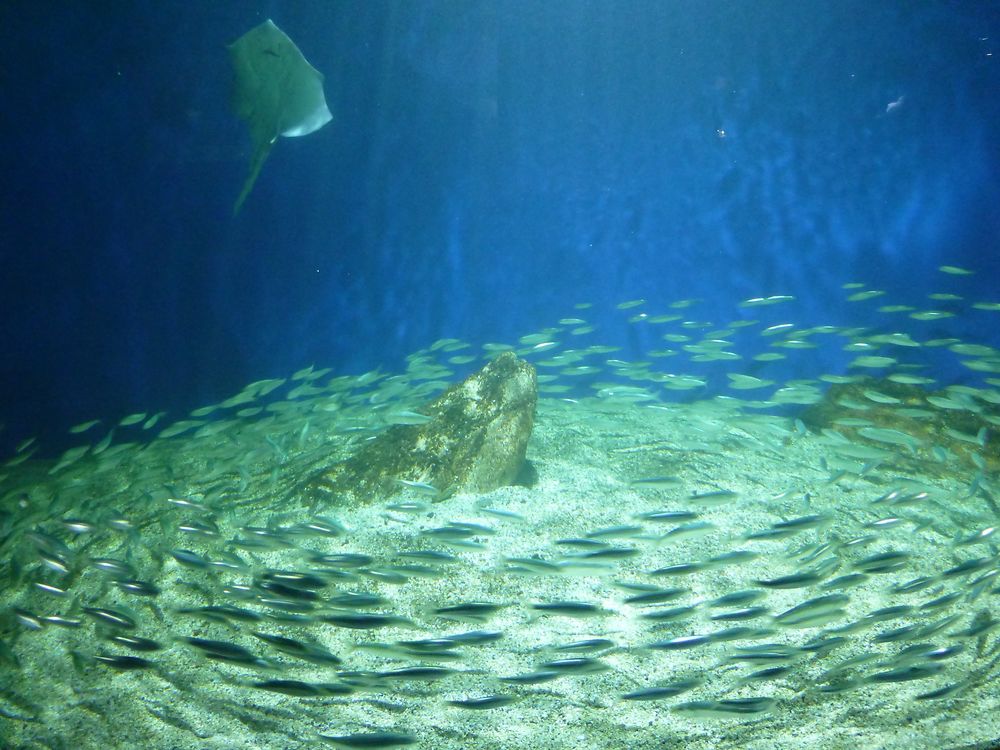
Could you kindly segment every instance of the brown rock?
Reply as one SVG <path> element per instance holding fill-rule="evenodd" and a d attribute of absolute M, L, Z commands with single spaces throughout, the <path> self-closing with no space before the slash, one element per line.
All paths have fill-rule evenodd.
<path fill-rule="evenodd" d="M 402 480 L 430 485 L 439 491 L 438 500 L 459 491 L 486 492 L 514 482 L 524 462 L 537 399 L 537 380 L 534 366 L 505 351 L 480 370 L 447 390 L 437 399 L 419 411 L 433 419 L 421 425 L 395 425 L 364 445 L 354 456 L 322 471 L 307 483 L 304 494 L 314 503 L 359 502 L 383 500 L 405 489 Z"/>

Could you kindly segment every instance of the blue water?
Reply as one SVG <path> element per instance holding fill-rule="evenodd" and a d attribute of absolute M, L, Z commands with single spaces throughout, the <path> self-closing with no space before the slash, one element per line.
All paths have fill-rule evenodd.
<path fill-rule="evenodd" d="M 1000 5 L 994 2 L 707 2 L 517 2 L 241 2 L 4 3 L 0 8 L 0 79 L 3 85 L 0 226 L 0 435 L 5 446 L 31 434 L 56 436 L 77 420 L 168 408 L 174 415 L 232 394 L 253 379 L 285 375 L 312 362 L 349 373 L 401 367 L 405 355 L 442 336 L 508 342 L 573 313 L 573 302 L 595 302 L 587 317 L 629 350 L 650 345 L 613 305 L 644 296 L 652 312 L 679 298 L 702 298 L 692 317 L 721 324 L 750 313 L 735 306 L 749 296 L 790 293 L 798 298 L 794 322 L 870 324 L 870 308 L 844 304 L 843 282 L 861 281 L 923 308 L 927 292 L 958 291 L 971 301 L 1000 299 L 1000 138 Z M 249 138 L 229 106 L 230 70 L 225 45 L 270 16 L 323 74 L 334 121 L 316 134 L 277 143 L 242 213 L 230 215 L 249 160 Z M 989 315 L 962 315 L 946 333 L 1000 344 Z M 942 262 L 973 268 L 978 275 L 956 279 L 935 270 Z"/>

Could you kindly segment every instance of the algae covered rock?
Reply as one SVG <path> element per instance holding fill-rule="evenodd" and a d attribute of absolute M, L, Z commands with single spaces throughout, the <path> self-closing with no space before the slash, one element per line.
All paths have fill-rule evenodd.
<path fill-rule="evenodd" d="M 980 391 L 957 386 L 931 391 L 917 385 L 903 384 L 882 378 L 864 378 L 856 382 L 832 385 L 822 400 L 806 409 L 801 415 L 802 423 L 816 432 L 830 427 L 849 439 L 884 448 L 888 445 L 906 448 L 911 459 L 925 471 L 934 470 L 934 464 L 953 459 L 978 468 L 976 461 L 992 472 L 1000 465 L 1000 444 L 993 437 L 1000 415 L 997 404 L 972 396 Z M 905 461 L 907 453 L 895 455 L 895 461 Z M 939 457 L 928 463 L 936 451 Z"/>
<path fill-rule="evenodd" d="M 409 487 L 440 498 L 459 491 L 486 492 L 514 482 L 524 463 L 527 444 L 531 434 L 537 398 L 537 379 L 534 366 L 505 351 L 480 370 L 449 389 L 420 411 L 431 419 L 423 424 L 393 426 L 367 443 L 348 459 L 323 470 L 307 483 L 304 493 L 312 502 L 367 501 L 381 500 Z"/>

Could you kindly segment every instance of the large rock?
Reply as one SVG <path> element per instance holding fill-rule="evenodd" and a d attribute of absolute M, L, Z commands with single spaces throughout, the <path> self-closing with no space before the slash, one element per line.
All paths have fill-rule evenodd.
<path fill-rule="evenodd" d="M 447 391 L 419 411 L 432 419 L 422 425 L 395 425 L 365 445 L 352 457 L 323 471 L 307 483 L 306 492 L 315 503 L 382 500 L 407 488 L 406 482 L 424 484 L 416 490 L 431 494 L 434 487 L 441 498 L 460 491 L 485 492 L 513 483 L 524 463 L 527 444 L 531 433 L 537 398 L 537 379 L 534 367 L 509 352 L 504 352 L 480 370 Z"/>
<path fill-rule="evenodd" d="M 990 438 L 996 426 L 1000 411 L 994 404 L 969 400 L 969 409 L 940 408 L 934 406 L 931 397 L 955 399 L 949 389 L 930 391 L 918 385 L 902 384 L 883 378 L 865 378 L 856 382 L 831 385 L 822 400 L 802 411 L 801 418 L 805 425 L 816 432 L 831 427 L 852 440 L 863 442 L 884 449 L 887 444 L 865 438 L 863 427 L 870 426 L 903 432 L 913 438 L 914 444 L 911 456 L 901 452 L 893 459 L 897 463 L 911 461 L 915 470 L 925 473 L 942 475 L 952 470 L 951 461 L 943 462 L 932 458 L 932 448 L 945 448 L 957 460 L 974 469 L 981 468 L 980 463 L 985 462 L 986 471 L 996 471 L 1000 466 L 1000 441 Z M 844 418 L 863 417 L 868 424 L 861 428 L 842 423 Z M 867 396 L 873 391 L 892 398 L 896 402 L 880 403 Z M 864 404 L 863 412 L 851 404 Z M 908 409 L 919 409 L 922 414 L 911 413 Z"/>

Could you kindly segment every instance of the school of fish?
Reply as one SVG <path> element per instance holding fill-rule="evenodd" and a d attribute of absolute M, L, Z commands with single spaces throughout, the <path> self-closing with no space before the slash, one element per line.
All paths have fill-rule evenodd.
<path fill-rule="evenodd" d="M 942 292 L 927 310 L 886 304 L 871 312 L 873 327 L 800 326 L 772 316 L 795 306 L 789 294 L 745 300 L 736 322 L 721 326 L 688 318 L 699 302 L 683 299 L 656 313 L 644 299 L 621 303 L 622 316 L 660 343 L 640 359 L 618 360 L 619 348 L 595 342 L 586 307 L 511 346 L 444 339 L 410 356 L 405 373 L 346 376 L 308 366 L 286 379 L 258 380 L 231 397 L 168 423 L 164 413 L 142 413 L 74 425 L 71 435 L 96 437 L 50 460 L 38 459 L 39 442 L 28 438 L 0 466 L 0 746 L 14 748 L 203 747 L 489 748 L 820 747 L 964 747 L 999 737 L 1000 671 L 1000 490 L 995 429 L 1000 423 L 1000 351 L 986 344 L 938 335 L 950 316 L 998 314 L 1000 302 L 965 302 L 957 292 Z M 392 425 L 424 423 L 421 407 L 456 379 L 507 348 L 538 368 L 540 400 L 529 452 L 535 480 L 482 495 L 443 496 L 439 488 L 408 480 L 390 501 L 319 506 L 290 492 L 305 473 L 354 449 Z M 839 372 L 804 374 L 811 350 L 834 341 L 845 357 Z M 950 357 L 968 374 L 961 384 L 936 383 L 932 357 Z M 822 426 L 804 416 L 839 385 L 857 389 L 829 404 L 835 416 Z M 880 291 L 849 283 L 850 303 L 877 305 Z M 804 363 L 790 381 L 767 369 L 797 355 Z M 946 265 L 941 271 L 959 283 L 966 270 Z"/>

